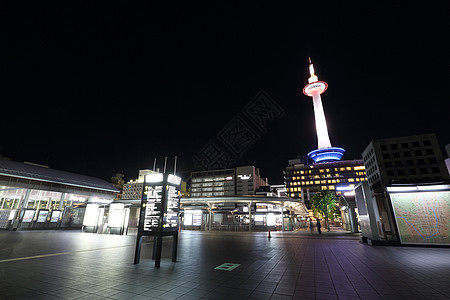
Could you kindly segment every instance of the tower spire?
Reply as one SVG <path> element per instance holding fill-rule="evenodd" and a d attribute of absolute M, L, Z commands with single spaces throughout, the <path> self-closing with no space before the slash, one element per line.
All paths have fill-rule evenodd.
<path fill-rule="evenodd" d="M 318 140 L 318 149 L 312 151 L 307 155 L 315 162 L 340 160 L 345 150 L 341 148 L 331 146 L 324 112 L 320 95 L 327 90 L 328 84 L 323 81 L 319 81 L 317 76 L 315 74 L 313 65 L 309 57 L 309 66 L 310 76 L 308 80 L 308 84 L 304 87 L 303 92 L 306 96 L 312 97 L 313 103 L 316 127 L 316 131 Z"/>
<path fill-rule="evenodd" d="M 311 63 L 311 59 L 309 56 L 309 68 L 310 76 L 308 80 L 309 84 L 310 83 L 318 81 L 318 78 L 315 74 L 314 68 L 312 62 Z"/>

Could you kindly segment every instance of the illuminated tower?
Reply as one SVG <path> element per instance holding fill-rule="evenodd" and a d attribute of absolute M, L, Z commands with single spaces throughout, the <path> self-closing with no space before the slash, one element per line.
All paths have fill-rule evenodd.
<path fill-rule="evenodd" d="M 310 78 L 308 79 L 308 83 L 303 89 L 303 93 L 308 96 L 312 97 L 313 101 L 315 120 L 318 142 L 318 149 L 311 151 L 308 155 L 315 163 L 340 160 L 345 150 L 342 148 L 332 147 L 329 137 L 327 127 L 325 116 L 320 95 L 327 90 L 328 86 L 326 82 L 322 81 L 318 81 L 318 77 L 314 73 L 314 68 L 310 58 L 309 62 Z"/>

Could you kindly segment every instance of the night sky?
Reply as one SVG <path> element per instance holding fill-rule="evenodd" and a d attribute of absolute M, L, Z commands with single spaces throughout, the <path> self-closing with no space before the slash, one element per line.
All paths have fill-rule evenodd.
<path fill-rule="evenodd" d="M 10 6 L 2 3 L 1 14 L 1 129 L 0 155 L 16 160 L 45 164 L 53 168 L 98 177 L 109 180 L 114 170 L 124 171 L 126 179 L 135 179 L 139 169 L 152 168 L 155 156 L 161 168 L 165 156 L 169 157 L 169 170 L 177 154 L 179 174 L 185 179 L 196 169 L 193 158 L 212 140 L 217 141 L 220 132 L 237 116 L 242 116 L 243 109 L 262 89 L 285 112 L 268 122 L 256 140 L 236 158 L 236 165 L 256 165 L 272 184 L 282 183 L 282 171 L 289 160 L 317 148 L 312 101 L 301 92 L 309 77 L 308 57 L 312 58 L 319 79 L 327 82 L 329 87 L 322 97 L 332 145 L 346 148 L 344 159 L 361 158 L 361 153 L 372 139 L 436 132 L 441 147 L 450 142 L 448 91 L 448 6 L 438 2 L 391 1 L 383 4 L 348 4 L 296 1 L 297 5 L 267 1 L 211 2 L 158 5 L 147 1 L 132 4 L 128 2 L 118 4 L 85 2 L 71 6 L 65 2 L 50 6 L 39 4 Z"/>

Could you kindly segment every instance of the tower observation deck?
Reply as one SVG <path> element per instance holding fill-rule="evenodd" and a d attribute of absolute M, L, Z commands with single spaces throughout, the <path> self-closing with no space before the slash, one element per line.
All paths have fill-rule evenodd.
<path fill-rule="evenodd" d="M 318 141 L 318 149 L 312 151 L 308 153 L 308 157 L 316 163 L 330 161 L 337 161 L 341 159 L 345 150 L 342 148 L 336 147 L 332 147 L 329 137 L 326 120 L 320 95 L 326 91 L 328 87 L 327 83 L 323 81 L 319 81 L 317 76 L 315 74 L 313 65 L 310 60 L 309 70 L 311 75 L 308 80 L 308 84 L 303 88 L 303 93 L 308 96 L 312 97 L 314 110 L 316 130 Z"/>

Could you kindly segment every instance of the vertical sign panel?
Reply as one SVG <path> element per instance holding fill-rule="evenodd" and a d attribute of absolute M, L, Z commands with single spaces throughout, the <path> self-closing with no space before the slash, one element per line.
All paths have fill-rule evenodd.
<path fill-rule="evenodd" d="M 178 230 L 178 225 L 179 221 L 178 218 L 180 198 L 180 192 L 178 188 L 174 186 L 168 185 L 167 188 L 167 201 L 166 210 L 164 215 L 164 219 L 163 230 L 166 231 L 174 231 Z"/>
<path fill-rule="evenodd" d="M 160 226 L 163 204 L 162 185 L 151 186 L 149 185 L 145 185 L 143 199 L 144 197 L 145 212 L 143 230 L 153 232 L 159 230 L 159 224 Z"/>

